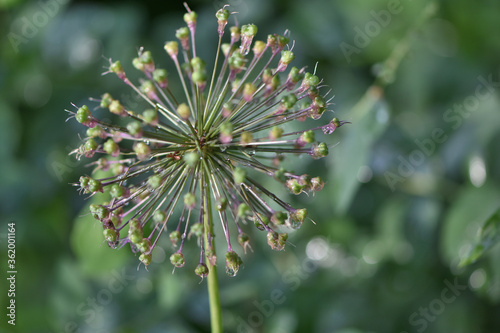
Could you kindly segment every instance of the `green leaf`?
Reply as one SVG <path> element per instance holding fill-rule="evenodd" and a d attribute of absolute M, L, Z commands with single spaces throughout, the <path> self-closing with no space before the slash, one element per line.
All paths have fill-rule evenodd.
<path fill-rule="evenodd" d="M 92 276 L 97 276 L 110 271 L 124 266 L 128 260 L 133 257 L 129 247 L 125 247 L 121 249 L 110 249 L 104 239 L 102 224 L 98 221 L 90 214 L 88 205 L 81 210 L 80 216 L 75 219 L 71 235 L 71 246 L 81 266 L 83 272 Z M 108 193 L 100 194 L 100 193 L 91 197 L 89 204 L 101 204 L 106 201 L 108 201 L 110 197 Z"/>
<path fill-rule="evenodd" d="M 470 250 L 468 254 L 461 258 L 459 265 L 461 267 L 471 264 L 475 262 L 485 254 L 485 252 L 495 245 L 500 242 L 500 207 L 487 219 L 483 225 L 480 230 L 478 243 Z"/>
<path fill-rule="evenodd" d="M 331 172 L 327 179 L 331 179 L 331 184 L 333 199 L 331 201 L 336 207 L 337 214 L 343 214 L 348 208 L 360 184 L 357 176 L 360 168 L 365 165 L 369 164 L 369 159 L 372 152 L 372 148 L 377 140 L 387 127 L 389 118 L 386 101 L 382 99 L 382 93 L 378 87 L 371 87 L 357 105 L 348 113 L 342 113 L 350 115 L 348 120 L 353 124 L 347 124 L 338 130 L 343 135 L 340 140 L 340 144 L 331 150 L 333 158 L 329 159 L 332 163 Z"/>
<path fill-rule="evenodd" d="M 500 200 L 500 193 L 497 187 L 487 183 L 481 187 L 477 188 L 471 186 L 464 189 L 460 192 L 454 200 L 452 206 L 449 210 L 444 221 L 442 229 L 441 251 L 442 255 L 448 262 L 457 264 L 465 260 L 461 258 L 464 254 L 470 252 L 472 262 L 481 256 L 482 252 L 480 247 L 476 247 L 478 234 L 484 234 L 480 231 L 485 226 L 485 221 L 488 221 L 492 215 L 498 208 L 498 203 Z"/>

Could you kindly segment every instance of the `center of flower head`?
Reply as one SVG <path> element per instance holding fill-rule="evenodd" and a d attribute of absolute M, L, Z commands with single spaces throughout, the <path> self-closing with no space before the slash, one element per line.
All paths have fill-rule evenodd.
<path fill-rule="evenodd" d="M 157 67 L 150 52 L 141 50 L 132 64 L 146 76 L 139 87 L 129 80 L 120 62 L 110 62 L 109 72 L 115 74 L 149 104 L 149 108 L 140 113 L 129 109 L 109 94 L 102 95 L 99 105 L 127 121 L 126 125 L 104 122 L 94 117 L 86 105 L 72 113 L 78 122 L 88 127 L 85 143 L 73 153 L 91 158 L 96 154 L 105 155 L 92 163 L 97 169 L 108 170 L 103 178 L 81 176 L 78 186 L 86 193 L 108 192 L 111 200 L 90 206 L 90 211 L 103 225 L 105 239 L 112 248 L 129 244 L 142 263 L 148 266 L 161 235 L 167 231 L 175 251 L 170 258 L 175 268 L 184 266 L 183 246 L 188 238 L 195 237 L 200 248 L 200 260 L 194 271 L 203 278 L 208 272 L 208 266 L 216 264 L 214 216 L 220 223 L 220 228 L 227 243 L 226 270 L 229 275 L 235 275 L 243 261 L 232 247 L 231 234 L 235 233 L 244 251 L 250 247 L 250 235 L 260 230 L 267 233 L 267 243 L 275 250 L 283 250 L 287 240 L 287 229 L 300 227 L 307 217 L 307 210 L 294 208 L 271 192 L 254 177 L 258 172 L 282 183 L 295 195 L 322 190 L 324 183 L 320 178 L 297 174 L 280 166 L 286 155 L 306 154 L 315 159 L 328 155 L 328 144 L 316 141 L 316 133 L 331 134 L 345 123 L 336 118 L 313 128 L 291 130 L 285 125 L 297 121 L 302 122 L 308 118 L 319 120 L 331 105 L 326 97 L 329 92 L 318 77 L 302 68 L 288 66 L 295 59 L 287 35 L 270 34 L 265 41 L 255 40 L 258 28 L 253 24 L 230 27 L 230 42 L 222 43 L 229 12 L 224 8 L 217 12 L 219 43 L 211 76 L 207 71 L 205 61 L 197 55 L 195 39 L 197 14 L 189 10 L 184 17 L 187 26 L 175 31 L 179 42 L 173 41 L 165 43 L 165 49 L 175 66 L 179 82 L 173 83 L 168 80 L 166 70 Z M 185 94 L 174 97 L 168 86 L 172 84 L 180 84 Z M 257 231 L 244 232 L 243 228 L 250 222 L 255 226 Z"/>

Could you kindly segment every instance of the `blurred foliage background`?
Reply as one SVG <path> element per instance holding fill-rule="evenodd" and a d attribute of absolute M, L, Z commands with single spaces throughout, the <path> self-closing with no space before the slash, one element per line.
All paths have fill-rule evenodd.
<path fill-rule="evenodd" d="M 457 0 L 440 2 L 381 0 L 364 1 L 340 0 L 207 1 L 193 0 L 188 3 L 198 14 L 198 45 L 208 56 L 216 47 L 215 10 L 227 3 L 237 14 L 238 23 L 257 23 L 260 38 L 289 29 L 295 42 L 296 65 L 317 66 L 317 72 L 333 90 L 335 116 L 352 122 L 328 138 L 330 144 L 337 144 L 325 160 L 300 159 L 296 166 L 299 171 L 322 175 L 328 184 L 314 197 L 289 198 L 308 207 L 316 224 L 306 224 L 289 239 L 294 245 L 279 253 L 270 250 L 261 234 L 251 238 L 254 252 L 243 256 L 245 267 L 236 278 L 220 277 L 226 332 L 324 332 L 347 333 L 390 332 L 498 332 L 500 328 L 500 248 L 497 243 L 500 199 L 500 75 L 499 2 Z M 206 286 L 187 268 L 174 272 L 164 255 L 158 255 L 148 271 L 137 269 L 137 261 L 127 248 L 117 252 L 102 244 L 101 230 L 86 212 L 89 203 L 69 184 L 88 171 L 83 162 L 66 155 L 79 144 L 84 129 L 74 121 L 65 122 L 71 102 L 80 105 L 105 92 L 131 99 L 130 92 L 113 76 L 100 77 L 109 58 L 121 60 L 127 70 L 140 45 L 152 51 L 157 63 L 169 63 L 162 46 L 181 25 L 184 8 L 181 1 L 142 1 L 0 0 L 0 205 L 1 275 L 0 284 L 1 332 L 206 332 L 210 329 Z M 17 326 L 6 325 L 6 223 L 16 222 L 18 274 L 16 284 Z M 458 264 L 471 250 L 474 263 L 463 267 Z"/>

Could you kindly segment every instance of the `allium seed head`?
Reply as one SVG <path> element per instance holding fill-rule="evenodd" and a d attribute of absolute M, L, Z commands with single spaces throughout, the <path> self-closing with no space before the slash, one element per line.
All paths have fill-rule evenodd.
<path fill-rule="evenodd" d="M 96 106 L 109 111 L 103 118 L 111 121 L 98 120 L 85 105 L 69 111 L 77 121 L 88 128 L 83 144 L 72 152 L 95 160 L 90 164 L 107 174 L 101 177 L 82 176 L 76 185 L 86 194 L 109 193 L 110 202 L 90 205 L 90 213 L 102 223 L 104 240 L 114 249 L 129 244 L 141 263 L 148 266 L 161 234 L 167 234 L 175 250 L 169 258 L 173 266 L 179 268 L 190 264 L 198 276 L 205 277 L 217 260 L 214 239 L 218 231 L 226 242 L 225 263 L 227 275 L 234 276 L 242 265 L 242 260 L 234 248 L 230 235 L 235 233 L 244 253 L 251 248 L 251 237 L 262 230 L 271 249 L 284 250 L 288 235 L 283 229 L 299 229 L 307 218 L 307 209 L 297 209 L 270 191 L 266 181 L 282 183 L 293 195 L 320 191 L 325 183 L 321 178 L 295 174 L 281 166 L 284 160 L 301 154 L 316 159 L 327 156 L 329 146 L 316 141 L 317 135 L 330 134 L 345 123 L 336 118 L 311 128 L 308 122 L 298 123 L 309 118 L 320 120 L 331 107 L 328 90 L 317 75 L 306 72 L 305 68 L 292 66 L 295 56 L 289 43 L 289 32 L 259 36 L 258 27 L 253 24 L 230 27 L 228 36 L 226 26 L 231 13 L 225 7 L 217 11 L 214 26 L 220 39 L 214 65 L 207 65 L 203 54 L 197 53 L 195 35 L 198 16 L 186 6 L 188 11 L 184 16 L 185 25 L 174 32 L 178 41 L 167 41 L 164 48 L 175 69 L 176 77 L 156 65 L 152 52 L 141 49 L 131 65 L 145 77 L 138 84 L 131 81 L 120 61 L 110 62 L 108 73 L 113 73 L 148 105 L 144 110 L 133 110 L 107 93 L 102 95 Z M 193 264 L 189 258 L 184 258 L 183 247 L 192 237 L 200 248 L 200 261 Z M 184 93 L 174 96 L 172 87 L 177 85 Z M 296 123 L 296 131 L 290 131 L 290 122 Z M 255 227 L 254 232 L 242 229 Z M 264 183 L 261 177 L 269 177 Z"/>

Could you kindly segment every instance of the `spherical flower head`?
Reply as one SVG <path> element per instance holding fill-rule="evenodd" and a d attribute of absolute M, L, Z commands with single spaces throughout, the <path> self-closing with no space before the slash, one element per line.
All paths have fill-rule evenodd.
<path fill-rule="evenodd" d="M 212 24 L 220 39 L 215 56 L 207 55 L 196 47 L 197 14 L 186 6 L 185 26 L 175 30 L 176 41 L 166 41 L 164 59 L 155 59 L 153 53 L 141 48 L 131 63 L 143 78 L 134 83 L 128 76 L 120 61 L 110 61 L 106 74 L 114 75 L 146 103 L 147 108 L 131 110 L 129 105 L 105 92 L 94 107 L 104 109 L 94 113 L 85 104 L 68 113 L 86 128 L 83 143 L 71 153 L 93 160 L 89 164 L 106 174 L 94 173 L 80 178 L 76 186 L 88 197 L 103 192 L 111 199 L 90 205 L 90 213 L 102 224 L 104 241 L 112 248 L 120 248 L 127 244 L 144 266 L 151 265 L 152 254 L 163 235 L 170 239 L 170 260 L 175 268 L 189 266 L 203 279 L 217 262 L 215 239 L 224 239 L 228 249 L 218 260 L 225 263 L 227 275 L 235 276 L 244 261 L 231 246 L 239 243 L 244 253 L 251 248 L 253 235 L 265 237 L 270 248 L 280 251 L 285 249 L 288 235 L 286 229 L 298 229 L 308 221 L 307 210 L 294 208 L 289 202 L 290 196 L 280 198 L 270 190 L 270 182 L 275 182 L 288 189 L 291 195 L 305 195 L 319 191 L 326 185 L 320 177 L 296 174 L 284 168 L 282 162 L 300 155 L 310 160 L 327 157 L 330 142 L 317 142 L 317 137 L 331 134 L 347 122 L 334 118 L 330 122 L 321 120 L 331 109 L 329 90 L 316 73 L 307 73 L 304 67 L 292 66 L 295 59 L 288 30 L 283 34 L 260 34 L 255 24 L 225 28 L 231 14 L 226 6 L 215 13 Z M 186 243 L 198 246 L 200 255 L 196 261 L 184 256 Z M 163 62 L 171 62 L 174 69 L 171 74 L 165 71 Z M 314 126 L 309 125 L 313 121 L 324 122 Z M 268 178 L 262 182 L 257 174 Z M 95 116 L 104 113 L 101 120 Z M 237 242 L 231 239 L 237 234 Z"/>

